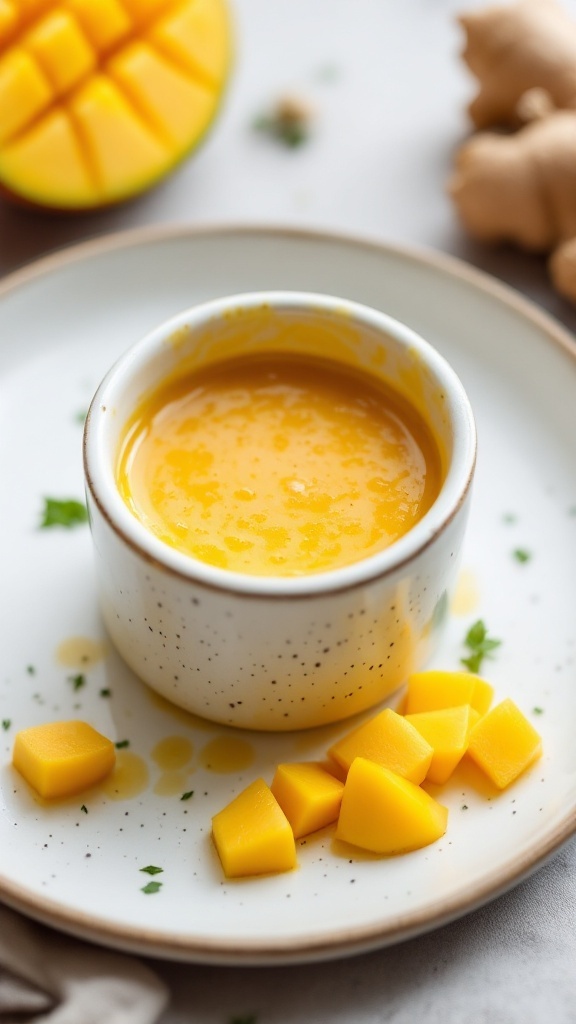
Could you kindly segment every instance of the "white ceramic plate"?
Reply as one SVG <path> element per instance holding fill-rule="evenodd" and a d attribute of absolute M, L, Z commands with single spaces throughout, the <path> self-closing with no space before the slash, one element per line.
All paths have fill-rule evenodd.
<path fill-rule="evenodd" d="M 512 292 L 452 259 L 337 237 L 261 229 L 147 231 L 91 243 L 42 261 L 5 282 L 0 292 L 1 438 L 0 452 L 2 577 L 0 895 L 9 905 L 64 930 L 119 948 L 185 960 L 237 964 L 301 961 L 348 954 L 398 941 L 461 915 L 511 886 L 550 855 L 575 829 L 576 711 L 576 358 L 570 337 L 557 324 Z M 269 288 L 320 290 L 371 304 L 403 320 L 433 342 L 453 364 L 469 392 L 477 416 L 480 444 L 478 473 L 461 586 L 435 666 L 457 669 L 467 627 L 479 617 L 503 644 L 484 668 L 499 697 L 511 696 L 542 732 L 544 758 L 509 790 L 495 798 L 462 772 L 441 793 L 451 813 L 445 839 L 410 855 L 383 860 L 336 849 L 329 829 L 299 846 L 299 870 L 281 876 L 226 882 L 210 842 L 210 816 L 258 774 L 270 780 L 277 760 L 317 758 L 346 726 L 280 737 L 230 734 L 161 705 L 106 647 L 95 603 L 89 529 L 37 529 L 44 496 L 82 498 L 80 414 L 105 370 L 122 351 L 157 322 L 195 302 L 226 293 Z M 30 724 L 65 717 L 83 717 L 116 740 L 129 740 L 127 775 L 119 781 L 121 801 L 99 788 L 63 804 L 43 806 L 9 765 L 14 733 Z M 168 737 L 179 737 L 183 765 L 168 772 L 166 751 L 156 745 Z M 233 760 L 252 762 L 225 772 L 225 754 Z M 155 894 L 141 892 L 149 880 L 163 883 Z M 141 873 L 149 865 L 163 867 L 162 875 Z M 528 561 L 518 561 L 516 550 L 529 552 Z M 233 751 L 234 736 L 245 748 Z"/>

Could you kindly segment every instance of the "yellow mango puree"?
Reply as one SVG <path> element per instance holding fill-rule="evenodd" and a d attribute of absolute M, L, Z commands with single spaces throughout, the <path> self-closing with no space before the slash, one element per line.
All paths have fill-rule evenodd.
<path fill-rule="evenodd" d="M 218 362 L 165 384 L 142 404 L 127 427 L 116 472 L 120 493 L 136 517 L 158 538 L 195 559 L 233 571 L 262 576 L 295 576 L 326 571 L 366 558 L 398 540 L 426 513 L 438 494 L 441 481 L 440 457 L 433 437 L 417 410 L 377 378 L 333 361 L 283 353 L 268 353 Z"/>

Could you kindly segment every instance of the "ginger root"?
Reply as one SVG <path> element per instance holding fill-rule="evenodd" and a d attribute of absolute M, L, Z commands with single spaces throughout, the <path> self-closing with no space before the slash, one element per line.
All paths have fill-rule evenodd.
<path fill-rule="evenodd" d="M 462 222 L 474 237 L 487 242 L 510 242 L 535 252 L 547 252 L 561 242 L 576 235 L 576 112 L 563 110 L 531 123 L 510 137 L 487 132 L 476 135 L 461 147 L 456 158 L 455 169 L 449 188 Z"/>
<path fill-rule="evenodd" d="M 484 131 L 473 136 L 456 152 L 455 167 L 448 189 L 462 223 L 473 237 L 488 243 L 509 242 L 532 252 L 553 253 L 548 264 L 554 285 L 561 294 L 576 302 L 576 26 L 552 0 L 523 0 L 511 6 L 491 8 L 461 17 L 468 36 L 464 58 L 480 80 L 480 90 L 469 110 L 476 126 L 507 123 L 524 125 L 508 136 Z"/>
<path fill-rule="evenodd" d="M 576 25 L 556 0 L 522 0 L 514 5 L 495 6 L 462 15 L 458 19 L 466 34 L 466 42 L 462 57 L 479 82 L 479 90 L 469 107 L 469 114 L 476 128 L 484 128 L 494 125 L 516 125 L 523 119 L 521 100 L 525 93 L 535 87 L 549 95 L 553 106 L 559 108 L 576 107 Z"/>

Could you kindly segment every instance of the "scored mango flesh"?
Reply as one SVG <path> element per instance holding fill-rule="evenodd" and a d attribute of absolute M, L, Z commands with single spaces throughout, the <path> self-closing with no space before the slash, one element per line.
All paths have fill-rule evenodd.
<path fill-rule="evenodd" d="M 203 136 L 216 112 L 229 67 L 231 30 L 225 0 L 0 0 L 0 185 L 10 194 L 30 203 L 56 209 L 93 208 L 121 201 L 151 186 L 173 168 Z"/>

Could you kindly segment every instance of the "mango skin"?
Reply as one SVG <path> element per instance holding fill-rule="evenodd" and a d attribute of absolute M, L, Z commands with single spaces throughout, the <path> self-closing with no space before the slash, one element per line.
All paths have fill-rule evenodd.
<path fill-rule="evenodd" d="M 130 199 L 156 184 L 179 164 L 202 140 L 215 118 L 229 74 L 232 56 L 232 30 L 226 0 L 121 0 L 5 0 L 0 10 L 0 191 L 23 205 L 58 211 L 95 210 Z"/>
<path fill-rule="evenodd" d="M 13 752 L 13 765 L 39 795 L 46 799 L 62 798 L 76 794 L 99 782 L 111 772 L 115 763 L 115 748 L 113 743 L 86 723 L 81 721 L 72 720 L 60 722 L 47 723 L 22 730 L 16 734 Z"/>

